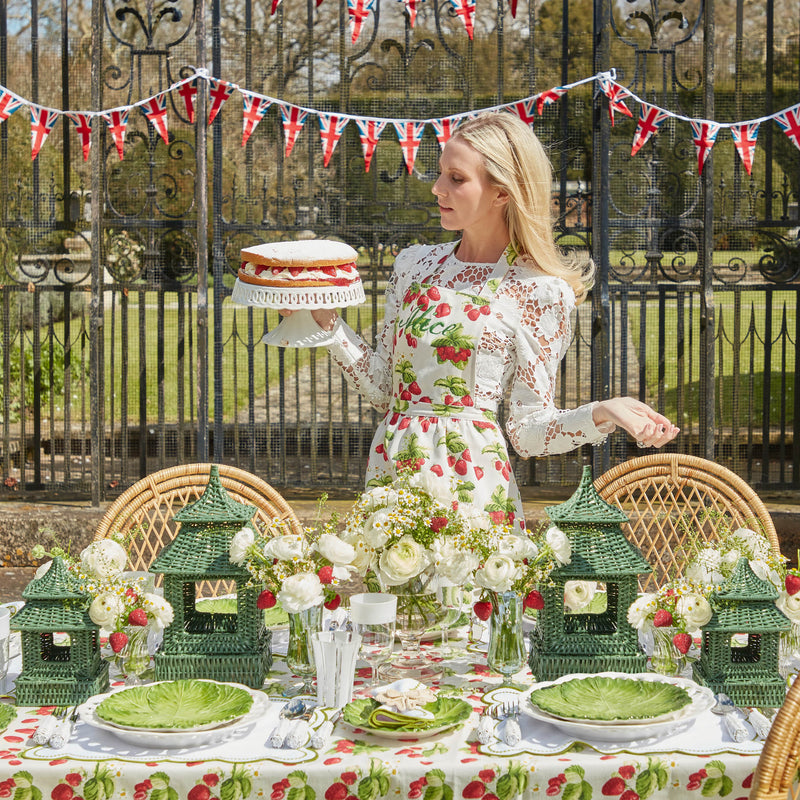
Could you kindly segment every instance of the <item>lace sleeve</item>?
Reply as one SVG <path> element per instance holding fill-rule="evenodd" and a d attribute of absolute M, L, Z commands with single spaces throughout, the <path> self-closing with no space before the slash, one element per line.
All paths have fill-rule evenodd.
<path fill-rule="evenodd" d="M 567 284 L 559 279 L 546 278 L 520 285 L 519 307 L 520 319 L 515 338 L 516 360 L 510 397 L 510 412 L 506 427 L 510 442 L 516 451 L 524 457 L 562 453 L 584 444 L 601 442 L 607 434 L 597 428 L 592 419 L 593 402 L 571 410 L 558 409 L 553 403 L 558 368 L 569 344 L 571 335 L 570 315 L 574 307 L 574 296 Z"/>

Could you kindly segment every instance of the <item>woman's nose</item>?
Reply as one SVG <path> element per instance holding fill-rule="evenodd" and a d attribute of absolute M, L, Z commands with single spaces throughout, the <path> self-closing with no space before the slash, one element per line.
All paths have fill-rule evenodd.
<path fill-rule="evenodd" d="M 440 178 L 437 178 L 437 179 L 432 186 L 431 190 L 434 195 L 437 196 L 441 195 L 442 193 L 439 187 Z"/>

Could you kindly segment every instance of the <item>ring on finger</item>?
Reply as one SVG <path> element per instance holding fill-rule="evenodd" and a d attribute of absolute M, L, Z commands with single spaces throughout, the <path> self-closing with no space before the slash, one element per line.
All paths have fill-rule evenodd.
<path fill-rule="evenodd" d="M 648 445 L 643 441 L 639 440 L 637 440 L 636 444 L 638 448 L 643 449 L 647 448 Z"/>

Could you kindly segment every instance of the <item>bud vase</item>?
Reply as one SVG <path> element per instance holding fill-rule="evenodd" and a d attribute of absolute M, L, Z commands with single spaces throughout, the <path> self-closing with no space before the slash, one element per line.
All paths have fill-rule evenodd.
<path fill-rule="evenodd" d="M 800 661 L 800 624 L 794 623 L 791 628 L 785 631 L 781 632 L 779 643 L 779 672 L 784 678 L 788 678 L 791 674 L 797 672 Z"/>
<path fill-rule="evenodd" d="M 516 592 L 509 591 L 501 593 L 490 593 L 492 611 L 489 621 L 489 639 L 487 661 L 489 668 L 502 675 L 502 686 L 512 686 L 511 678 L 522 669 L 525 663 L 525 649 L 522 623 L 524 607 L 522 598 Z"/>
<path fill-rule="evenodd" d="M 686 658 L 674 645 L 673 638 L 678 631 L 672 626 L 653 628 L 653 649 L 651 659 L 651 669 L 655 672 L 667 676 L 676 676 L 680 674 L 685 664 Z"/>
<path fill-rule="evenodd" d="M 316 671 L 312 642 L 313 633 L 320 631 L 322 626 L 322 605 L 320 604 L 297 612 L 288 614 L 289 622 L 289 638 L 287 650 L 286 662 L 293 675 L 299 676 L 303 682 L 286 690 L 283 695 L 289 696 L 314 694 L 313 683 Z"/>
<path fill-rule="evenodd" d="M 118 665 L 127 685 L 137 685 L 143 683 L 143 675 L 150 667 L 150 655 L 148 644 L 149 627 L 145 626 L 126 626 L 124 631 L 129 639 L 118 655 L 117 660 Z"/>

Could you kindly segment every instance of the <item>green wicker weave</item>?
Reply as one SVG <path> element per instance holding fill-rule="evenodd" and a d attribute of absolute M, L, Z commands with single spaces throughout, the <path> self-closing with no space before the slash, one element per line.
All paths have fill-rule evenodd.
<path fill-rule="evenodd" d="M 639 575 L 651 572 L 651 567 L 637 548 L 625 538 L 620 526 L 628 520 L 624 512 L 604 501 L 595 491 L 591 476 L 591 468 L 586 466 L 580 484 L 572 497 L 561 505 L 548 507 L 546 511 L 552 523 L 561 529 L 572 543 L 571 563 L 557 567 L 551 572 L 549 584 L 539 588 L 544 598 L 544 608 L 539 613 L 537 628 L 530 635 L 529 665 L 536 680 L 552 680 L 569 673 L 593 673 L 607 671 L 634 673 L 643 672 L 646 667 L 646 657 L 639 648 L 637 631 L 627 621 L 627 610 L 637 596 Z M 597 581 L 606 584 L 607 606 L 600 614 L 570 614 L 564 605 L 564 585 L 571 580 Z"/>
<path fill-rule="evenodd" d="M 21 632 L 23 668 L 15 683 L 16 704 L 22 706 L 60 705 L 64 706 L 80 704 L 93 695 L 107 691 L 109 687 L 108 666 L 100 657 L 99 628 L 87 615 L 91 596 L 84 592 L 61 558 L 55 557 L 44 575 L 33 579 L 23 591 L 25 605 L 11 620 L 11 628 Z M 60 644 L 53 641 L 56 633 L 69 634 L 69 644 Z"/>
<path fill-rule="evenodd" d="M 724 692 L 739 706 L 781 707 L 785 697 L 786 683 L 778 671 L 780 633 L 791 628 L 791 622 L 774 604 L 779 594 L 773 585 L 754 574 L 747 559 L 740 558 L 733 573 L 711 600 L 713 614 L 708 624 L 704 626 L 701 657 L 693 666 L 693 675 L 696 681 L 711 688 L 715 693 Z M 747 634 L 747 643 L 743 646 L 733 646 L 732 638 L 733 634 Z"/>
<path fill-rule="evenodd" d="M 259 589 L 249 584 L 250 576 L 246 569 L 229 562 L 229 549 L 232 538 L 242 527 L 251 527 L 256 508 L 239 502 L 230 497 L 220 483 L 218 466 L 212 465 L 206 490 L 196 502 L 181 509 L 173 518 L 181 524 L 176 537 L 168 543 L 151 564 L 150 571 L 164 575 L 164 596 L 173 606 L 174 620 L 165 630 L 162 646 L 155 656 L 155 675 L 157 680 L 201 678 L 242 683 L 253 688 L 260 688 L 271 665 L 271 631 L 264 626 L 262 612 L 255 606 Z M 197 606 L 197 586 L 201 581 L 227 580 L 234 583 L 237 600 L 237 613 L 219 614 L 204 612 Z"/>

